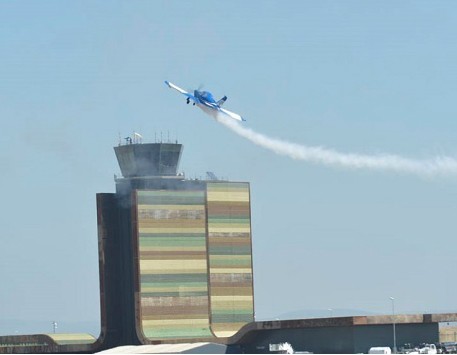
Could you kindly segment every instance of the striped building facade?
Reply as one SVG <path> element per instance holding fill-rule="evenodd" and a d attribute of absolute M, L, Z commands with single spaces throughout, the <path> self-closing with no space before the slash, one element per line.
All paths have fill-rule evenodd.
<path fill-rule="evenodd" d="M 179 190 L 153 189 L 135 190 L 134 227 L 136 231 L 137 247 L 136 254 L 139 290 L 138 304 L 137 331 L 146 341 L 158 341 L 176 339 L 205 339 L 229 337 L 237 333 L 242 326 L 253 321 L 254 316 L 250 212 L 249 183 L 217 182 L 206 182 L 201 189 Z"/>
<path fill-rule="evenodd" d="M 233 335 L 245 324 L 253 321 L 253 288 L 250 213 L 250 200 L 249 185 L 245 183 L 207 183 L 208 242 L 209 276 L 209 289 L 211 314 L 211 329 L 217 337 L 227 337 Z"/>

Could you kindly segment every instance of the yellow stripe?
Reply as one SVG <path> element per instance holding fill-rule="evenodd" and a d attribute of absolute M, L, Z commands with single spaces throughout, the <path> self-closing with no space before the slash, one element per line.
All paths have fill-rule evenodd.
<path fill-rule="evenodd" d="M 235 301 L 237 300 L 229 301 L 213 301 L 211 298 L 211 304 L 212 310 L 219 309 L 227 309 L 248 310 L 252 309 L 253 305 L 252 300 L 250 301 Z"/>
<path fill-rule="evenodd" d="M 235 329 L 238 330 L 246 324 L 247 323 L 236 322 L 233 323 L 213 323 L 211 327 L 213 331 L 221 332 L 228 331 L 234 331 Z"/>
<path fill-rule="evenodd" d="M 207 268 L 207 264 L 206 260 L 197 259 L 193 260 L 181 259 L 183 260 L 140 260 L 140 271 L 160 271 L 192 270 L 192 272 L 206 272 Z"/>
<path fill-rule="evenodd" d="M 173 325 L 171 326 L 190 325 L 208 325 L 210 320 L 206 319 L 161 319 L 159 320 L 143 320 L 143 326 L 149 327 L 152 326 L 167 326 Z"/>
<path fill-rule="evenodd" d="M 168 275 L 189 274 L 201 274 L 205 273 L 205 269 L 178 269 L 168 270 L 160 269 L 162 270 L 154 269 L 142 269 L 140 270 L 142 275 L 164 275 L 164 274 Z"/>
<path fill-rule="evenodd" d="M 242 301 L 252 301 L 253 297 L 251 296 L 211 296 L 211 300 L 214 301 L 229 301 L 233 300 Z"/>
<path fill-rule="evenodd" d="M 141 210 L 164 210 L 168 211 L 173 210 L 204 210 L 206 206 L 202 205 L 138 205 L 138 211 L 141 212 Z"/>
<path fill-rule="evenodd" d="M 215 329 L 214 330 L 214 326 L 212 326 L 212 329 L 215 334 L 218 338 L 221 338 L 230 337 L 238 332 L 239 328 L 233 331 L 219 331 Z"/>
<path fill-rule="evenodd" d="M 249 261 L 251 260 L 251 256 L 249 255 L 212 255 L 210 254 L 209 256 L 210 260 L 220 260 L 218 261 L 227 260 L 238 260 Z"/>
<path fill-rule="evenodd" d="M 250 227 L 249 225 L 242 227 L 233 227 L 229 228 L 230 224 L 227 224 L 227 227 L 215 227 L 214 224 L 210 224 L 212 225 L 208 225 L 208 232 L 211 233 L 232 233 L 230 232 L 237 233 L 235 232 L 242 233 L 250 233 Z"/>
<path fill-rule="evenodd" d="M 217 223 L 213 222 L 209 222 L 209 223 L 211 227 L 210 229 L 213 228 L 238 228 L 249 227 L 249 220 L 248 222 L 240 223 L 223 223 L 219 222 Z"/>
<path fill-rule="evenodd" d="M 95 341 L 96 339 L 92 336 L 89 334 L 82 333 L 78 333 L 70 334 L 62 333 L 60 334 L 46 334 L 49 336 L 54 340 L 57 341 L 62 341 L 69 340 L 67 341 L 74 340 L 82 340 Z"/>
<path fill-rule="evenodd" d="M 151 251 L 176 251 L 178 250 L 184 254 L 185 254 L 186 251 L 206 251 L 206 246 L 178 247 L 174 246 L 166 247 L 157 246 L 157 247 L 154 246 L 152 247 L 143 246 L 138 249 L 141 251 L 146 251 L 144 252 Z"/>
<path fill-rule="evenodd" d="M 207 198 L 208 202 L 224 201 L 229 202 L 249 202 L 249 194 L 248 194 L 244 192 L 234 192 L 208 191 Z"/>
<path fill-rule="evenodd" d="M 250 192 L 248 186 L 232 186 L 234 185 L 228 186 L 221 186 L 211 185 L 207 185 L 207 192 L 225 192 L 229 193 L 233 192 L 246 193 Z"/>

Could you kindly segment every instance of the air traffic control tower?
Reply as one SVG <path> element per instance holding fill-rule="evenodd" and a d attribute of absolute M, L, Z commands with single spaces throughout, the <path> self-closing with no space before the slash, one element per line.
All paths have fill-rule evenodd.
<path fill-rule="evenodd" d="M 168 344 L 176 347 L 167 352 L 180 352 L 177 348 L 186 345 L 173 343 L 193 343 L 194 351 L 217 352 L 269 353 L 285 342 L 292 344 L 294 349 L 319 353 L 366 353 L 373 346 L 395 346 L 392 336 L 393 315 L 316 318 L 284 320 L 254 321 L 250 202 L 249 183 L 214 180 L 186 180 L 184 176 L 177 173 L 183 145 L 166 143 L 142 144 L 128 140 L 127 144 L 114 147 L 122 174 L 122 178 L 115 178 L 116 192 L 97 194 L 101 314 L 101 332 L 99 338 L 83 334 L 41 334 L 0 336 L 0 353 L 93 353 L 123 345 Z M 457 322 L 457 313 L 395 315 L 396 344 L 435 343 L 439 341 L 441 322 Z M 150 352 L 161 351 L 151 347 Z"/>
<path fill-rule="evenodd" d="M 129 344 L 150 344 L 200 341 L 225 343 L 245 325 L 254 321 L 252 257 L 250 211 L 250 192 L 248 183 L 213 180 L 186 180 L 183 174 L 178 174 L 178 166 L 183 148 L 181 144 L 162 143 L 142 144 L 129 142 L 114 148 L 123 178 L 115 178 L 116 193 L 97 193 L 97 200 L 102 326 L 100 340 L 104 349 Z"/>

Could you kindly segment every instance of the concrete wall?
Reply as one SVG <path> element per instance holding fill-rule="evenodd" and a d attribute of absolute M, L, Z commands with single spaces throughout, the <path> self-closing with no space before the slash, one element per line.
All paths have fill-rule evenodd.
<path fill-rule="evenodd" d="M 133 272 L 133 266 L 132 245 L 130 236 L 131 224 L 131 213 L 128 201 L 123 201 L 129 197 L 112 194 L 97 194 L 98 229 L 100 276 L 101 320 L 101 335 L 99 340 L 104 349 L 126 344 L 136 345 L 140 343 L 135 332 L 135 318 Z"/>

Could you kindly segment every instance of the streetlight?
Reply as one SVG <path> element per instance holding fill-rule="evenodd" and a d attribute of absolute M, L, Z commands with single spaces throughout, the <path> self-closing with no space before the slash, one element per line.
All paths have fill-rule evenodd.
<path fill-rule="evenodd" d="M 57 323 L 58 322 L 54 321 L 52 322 L 53 330 L 54 335 L 56 333 Z"/>
<path fill-rule="evenodd" d="M 330 312 L 330 317 L 333 317 L 333 309 L 332 308 L 328 308 L 329 314 Z"/>
<path fill-rule="evenodd" d="M 393 348 L 393 353 L 395 354 L 397 353 L 396 338 L 396 330 L 395 313 L 395 308 L 394 303 L 395 299 L 392 297 L 390 297 L 390 299 L 392 303 L 392 315 L 393 333 L 393 343 L 394 341 Z"/>

